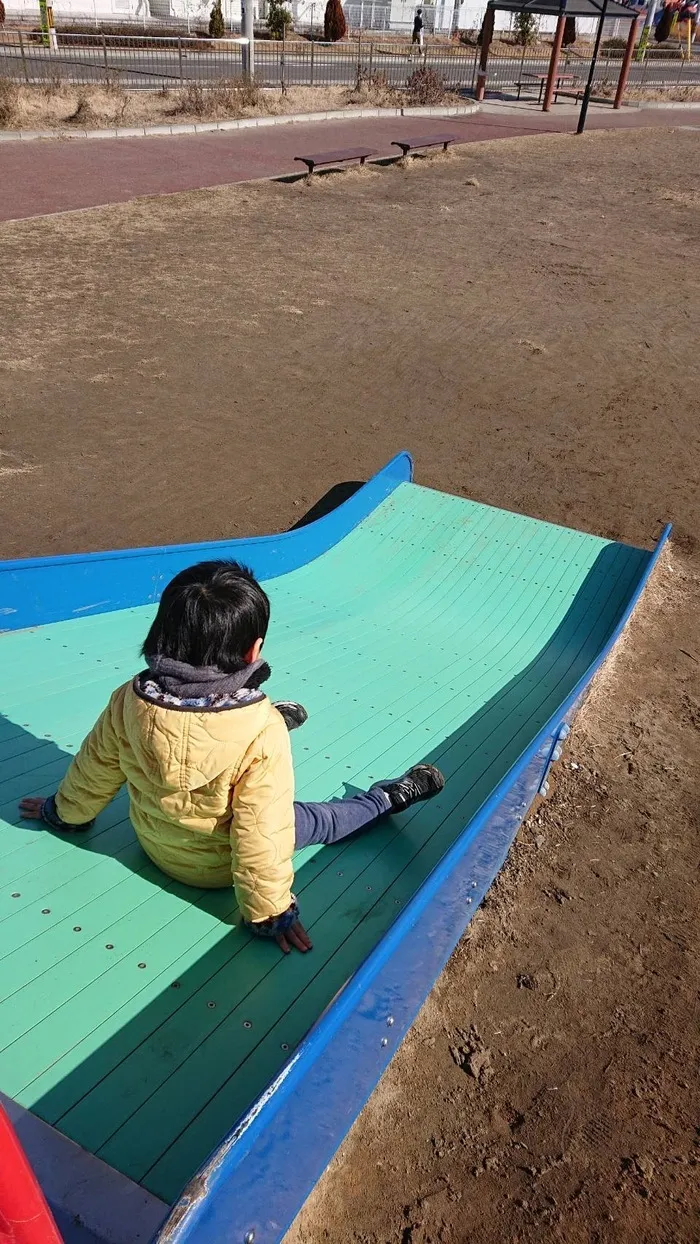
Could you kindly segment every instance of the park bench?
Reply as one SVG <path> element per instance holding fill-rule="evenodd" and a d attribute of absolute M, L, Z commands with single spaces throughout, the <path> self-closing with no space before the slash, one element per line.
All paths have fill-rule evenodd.
<path fill-rule="evenodd" d="M 560 90 L 555 93 L 555 103 L 559 96 L 572 99 L 577 103 L 582 100 L 584 92 L 582 85 L 579 89 L 574 88 L 566 90 Z"/>
<path fill-rule="evenodd" d="M 366 159 L 377 154 L 376 150 L 367 148 L 349 148 L 319 153 L 307 156 L 298 156 L 294 159 L 307 165 L 309 175 L 313 174 L 315 168 L 322 166 L 333 166 L 350 161 L 358 160 L 360 165 L 364 165 Z"/>
<path fill-rule="evenodd" d="M 401 149 L 403 158 L 407 157 L 410 152 L 420 149 L 438 146 L 442 146 L 446 153 L 449 144 L 455 140 L 455 135 L 442 133 L 434 135 L 419 137 L 414 139 L 401 141 L 393 141 L 391 145 L 395 145 Z"/>
<path fill-rule="evenodd" d="M 517 89 L 517 99 L 520 100 L 522 90 L 530 88 L 533 89 L 538 85 L 533 79 L 525 78 L 520 78 L 514 84 Z"/>

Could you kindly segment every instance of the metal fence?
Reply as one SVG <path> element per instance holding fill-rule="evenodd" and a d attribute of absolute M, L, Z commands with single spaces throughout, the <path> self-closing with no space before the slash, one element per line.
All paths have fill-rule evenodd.
<path fill-rule="evenodd" d="M 141 35 L 122 35 L 58 33 L 56 50 L 47 45 L 40 33 L 15 32 L 0 37 L 0 75 L 31 84 L 60 80 L 72 83 L 118 83 L 127 89 L 154 89 L 196 82 L 205 87 L 244 75 L 243 47 L 233 39 L 214 40 L 185 36 L 153 38 Z M 413 72 L 427 64 L 436 71 L 448 89 L 468 89 L 474 83 L 477 49 L 460 46 L 413 48 L 409 43 L 382 42 L 361 37 L 337 44 L 292 39 L 280 42 L 258 41 L 255 45 L 255 78 L 260 86 L 354 86 L 360 81 L 371 81 L 378 86 L 405 87 Z"/>
<path fill-rule="evenodd" d="M 416 0 L 347 0 L 344 6 L 344 10 L 348 27 L 353 30 L 363 29 L 381 31 L 411 32 L 416 11 Z M 459 24 L 459 4 L 455 5 L 451 0 L 440 3 L 421 6 L 425 34 L 440 33 L 449 35 Z"/>
<path fill-rule="evenodd" d="M 541 99 L 549 61 L 547 53 L 536 55 L 523 50 L 519 56 L 503 55 L 494 49 L 489 57 L 487 73 L 487 94 Z M 700 87 L 700 56 L 691 60 L 648 58 L 642 63 L 633 61 L 628 82 L 628 88 L 670 90 L 684 86 Z M 580 93 L 590 73 L 591 51 L 587 47 L 585 52 L 573 50 L 563 52 L 559 62 L 561 96 Z M 593 79 L 593 94 L 605 97 L 612 93 L 618 82 L 623 53 L 621 48 L 603 50 L 599 56 Z"/>
<path fill-rule="evenodd" d="M 225 80 L 240 78 L 244 71 L 242 45 L 233 39 L 214 40 L 187 36 L 165 37 L 58 32 L 56 49 L 50 48 L 41 33 L 17 30 L 0 34 L 0 76 L 32 84 L 60 81 L 75 83 L 117 83 L 127 89 L 154 89 L 196 82 L 206 88 Z M 257 41 L 255 47 L 255 77 L 260 86 L 353 86 L 362 81 L 397 88 L 405 88 L 418 68 L 431 67 L 449 90 L 468 92 L 474 88 L 479 50 L 474 47 L 429 41 L 422 51 L 405 41 L 360 37 L 336 44 L 294 39 L 281 42 Z M 549 62 L 546 52 L 503 56 L 495 54 L 489 58 L 487 92 L 537 98 Z M 632 67 L 630 85 L 658 88 L 700 84 L 700 60 L 663 62 L 655 59 Z M 588 75 L 589 57 L 570 53 L 562 58 L 561 69 L 575 80 L 562 88 L 576 90 Z M 602 55 L 594 82 L 601 88 L 617 83 L 621 59 L 619 51 Z"/>
<path fill-rule="evenodd" d="M 464 47 L 427 46 L 422 49 L 393 41 L 383 43 L 379 40 L 359 37 L 341 45 L 291 42 L 285 44 L 257 43 L 255 50 L 256 79 L 263 85 L 282 83 L 289 85 L 352 86 L 367 82 L 375 87 L 405 88 L 416 71 L 427 66 L 435 71 L 448 90 L 470 90 L 474 83 L 477 57 L 476 49 Z"/>

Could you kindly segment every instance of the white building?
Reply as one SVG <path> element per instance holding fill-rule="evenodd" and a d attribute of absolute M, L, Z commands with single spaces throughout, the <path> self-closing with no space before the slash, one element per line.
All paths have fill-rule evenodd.
<path fill-rule="evenodd" d="M 208 21 L 212 0 L 54 0 L 54 15 L 60 25 L 61 19 L 88 20 L 100 23 L 131 21 L 151 25 L 155 22 L 189 23 L 200 27 Z M 416 0 L 343 0 L 349 28 L 369 31 L 407 33 L 411 31 L 417 6 Z M 448 33 L 452 30 L 479 30 L 485 11 L 485 0 L 436 0 L 436 3 L 422 5 L 426 33 Z M 287 0 L 297 26 L 320 28 L 323 23 L 325 0 Z M 8 17 L 19 16 L 28 21 L 39 22 L 38 0 L 5 0 Z M 241 20 L 241 0 L 222 0 L 222 8 L 227 27 L 238 30 Z M 499 10 L 496 15 L 496 31 L 508 31 L 512 29 L 513 15 Z M 594 34 L 596 21 L 578 18 L 577 25 L 580 35 Z M 539 17 L 540 29 L 544 34 L 554 31 L 555 18 Z M 253 0 L 256 18 L 265 11 L 265 0 Z M 618 33 L 611 28 L 608 37 Z"/>
<path fill-rule="evenodd" d="M 416 10 L 419 6 L 416 0 L 344 0 L 344 7 L 349 26 L 353 29 L 383 30 L 409 34 L 412 29 Z M 422 5 L 425 32 L 446 34 L 454 30 L 480 30 L 486 7 L 486 0 L 436 0 Z M 513 14 L 501 11 L 496 11 L 496 31 L 511 32 L 513 25 Z M 580 35 L 592 35 L 597 27 L 595 19 L 577 18 L 577 28 Z M 311 0 L 298 0 L 298 5 L 294 4 L 295 16 L 297 6 L 300 15 L 314 8 L 323 12 L 323 2 L 312 4 Z M 538 20 L 541 33 L 552 33 L 556 26 L 556 18 L 541 16 Z M 309 20 L 301 16 L 302 23 Z"/>
<path fill-rule="evenodd" d="M 151 29 L 151 33 L 156 34 L 155 23 L 175 22 L 179 25 L 189 22 L 200 27 L 208 21 L 213 0 L 54 0 L 53 9 L 55 22 L 60 26 L 61 20 L 94 21 L 96 25 L 128 21 L 143 24 Z M 17 17 L 38 24 L 40 19 L 38 0 L 6 0 L 7 18 Z M 238 29 L 241 19 L 241 0 L 222 0 L 222 9 L 227 26 Z M 255 12 L 259 6 L 255 3 Z"/>

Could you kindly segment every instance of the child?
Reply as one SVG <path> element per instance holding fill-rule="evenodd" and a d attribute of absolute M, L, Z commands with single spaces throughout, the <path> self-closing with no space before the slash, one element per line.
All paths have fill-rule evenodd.
<path fill-rule="evenodd" d="M 303 952 L 311 948 L 293 893 L 292 851 L 309 844 L 334 843 L 442 790 L 445 780 L 433 765 L 417 765 L 399 778 L 375 783 L 368 792 L 329 803 L 295 803 L 292 761 L 288 732 L 306 720 L 306 711 L 295 703 L 272 704 L 259 688 L 271 672 L 260 656 L 270 617 L 269 598 L 248 570 L 234 562 L 210 561 L 183 570 L 167 586 L 142 649 L 148 668 L 117 690 L 73 760 L 55 796 L 24 798 L 20 804 L 22 818 L 43 820 L 54 829 L 68 831 L 91 828 L 95 818 L 126 782 L 133 826 L 145 853 L 170 877 L 196 887 L 218 888 L 233 884 L 245 925 L 256 935 L 275 939 L 286 954 L 292 946 Z"/>

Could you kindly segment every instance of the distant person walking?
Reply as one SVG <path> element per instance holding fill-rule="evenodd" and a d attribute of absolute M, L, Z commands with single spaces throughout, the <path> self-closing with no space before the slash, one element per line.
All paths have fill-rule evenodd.
<path fill-rule="evenodd" d="M 422 12 L 422 8 L 418 7 L 414 19 L 412 37 L 412 45 L 418 45 L 419 51 L 423 49 L 424 43 L 424 26 Z"/>

